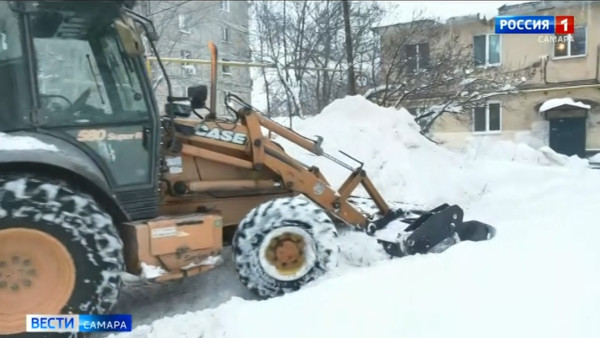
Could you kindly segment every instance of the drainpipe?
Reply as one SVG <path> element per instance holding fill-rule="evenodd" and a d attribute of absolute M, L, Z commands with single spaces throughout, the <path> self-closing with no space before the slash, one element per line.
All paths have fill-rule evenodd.
<path fill-rule="evenodd" d="M 216 117 L 216 113 L 217 105 L 216 101 L 217 97 L 217 72 L 218 70 L 217 65 L 218 51 L 216 45 L 211 41 L 207 44 L 211 52 L 211 77 L 210 84 L 211 82 L 210 91 L 210 112 L 205 118 L 209 120 L 214 120 Z"/>
<path fill-rule="evenodd" d="M 597 56 L 596 73 L 596 83 L 600 83 L 600 44 L 598 44 L 597 49 Z"/>

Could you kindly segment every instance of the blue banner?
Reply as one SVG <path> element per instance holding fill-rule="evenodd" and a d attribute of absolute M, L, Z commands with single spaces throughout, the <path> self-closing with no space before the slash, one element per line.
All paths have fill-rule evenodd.
<path fill-rule="evenodd" d="M 27 332 L 128 332 L 132 331 L 132 316 L 129 314 L 116 314 L 112 315 L 26 315 L 26 322 Z"/>
<path fill-rule="evenodd" d="M 116 314 L 114 315 L 79 315 L 79 332 L 130 332 L 132 329 L 132 316 L 129 314 Z"/>
<path fill-rule="evenodd" d="M 495 33 L 500 34 L 555 34 L 555 16 L 499 16 L 495 18 Z"/>

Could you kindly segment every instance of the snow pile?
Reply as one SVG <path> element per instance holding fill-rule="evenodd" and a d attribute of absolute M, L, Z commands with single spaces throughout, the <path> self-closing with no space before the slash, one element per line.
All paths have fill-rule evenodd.
<path fill-rule="evenodd" d="M 546 119 L 542 121 L 533 121 L 528 131 L 521 131 L 515 132 L 515 142 L 520 143 L 524 143 L 536 149 L 549 145 L 549 132 L 550 128 L 549 123 Z"/>
<path fill-rule="evenodd" d="M 216 308 L 161 319 L 118 337 L 265 337 L 315 337 L 387 337 L 504 338 L 508 337 L 581 338 L 600 338 L 600 249 L 598 245 L 597 206 L 600 202 L 600 172 L 574 165 L 549 151 L 502 143 L 464 156 L 450 152 L 427 141 L 406 112 L 379 108 L 356 96 L 333 102 L 320 116 L 294 123 L 307 136 L 318 134 L 325 136 L 325 149 L 340 147 L 363 159 L 368 172 L 387 199 L 405 197 L 408 202 L 420 200 L 428 204 L 440 199 L 455 203 L 458 196 L 462 199 L 466 219 L 477 219 L 494 225 L 499 232 L 492 241 L 461 243 L 441 253 L 388 260 L 371 237 L 355 232 L 346 232 L 340 237 L 343 259 L 356 264 L 348 264 L 297 292 L 265 301 L 251 301 L 234 298 Z M 327 177 L 339 182 L 349 173 L 329 162 L 319 165 Z M 305 155 L 306 162 L 315 163 L 318 158 Z"/>
<path fill-rule="evenodd" d="M 546 101 L 540 106 L 539 111 L 541 113 L 563 105 L 567 105 L 575 107 L 577 107 L 585 109 L 589 109 L 592 108 L 588 105 L 578 101 L 575 101 L 571 98 L 553 98 L 555 99 L 550 99 Z"/>
<path fill-rule="evenodd" d="M 537 149 L 523 143 L 515 143 L 511 141 L 500 140 L 481 138 L 472 138 L 465 149 L 465 154 L 467 158 L 472 160 L 511 161 L 548 166 L 561 166 L 577 168 L 588 168 L 588 161 L 575 156 L 569 157 L 565 155 L 557 153 L 547 146 L 543 146 Z"/>
<path fill-rule="evenodd" d="M 590 171 L 583 174 L 563 172 L 556 167 L 526 167 L 510 166 L 494 172 L 490 188 L 492 192 L 472 205 L 471 216 L 494 222 L 500 231 L 493 241 L 482 243 L 462 243 L 438 255 L 417 256 L 376 263 L 369 267 L 347 271 L 341 276 L 328 279 L 292 294 L 266 301 L 246 301 L 235 298 L 217 308 L 158 320 L 151 325 L 138 327 L 129 337 L 265 337 L 280 337 L 283 331 L 287 337 L 391 337 L 503 338 L 507 337 L 596 338 L 600 336 L 600 288 L 600 250 L 597 245 L 600 228 L 595 225 L 600 176 Z M 494 166 L 483 166 L 482 170 L 492 170 Z"/>
<path fill-rule="evenodd" d="M 36 150 L 59 151 L 54 145 L 50 145 L 42 142 L 34 137 L 26 136 L 17 136 L 9 135 L 4 133 L 0 133 L 0 150 L 10 150 L 14 151 L 31 150 Z"/>
<path fill-rule="evenodd" d="M 478 165 L 472 162 L 477 159 L 512 161 L 553 166 L 568 166 L 583 167 L 587 166 L 587 161 L 560 155 L 545 146 L 537 150 L 522 144 L 517 144 L 506 141 L 498 143 L 479 138 L 472 142 L 466 154 L 457 154 L 433 143 L 423 136 L 412 115 L 404 109 L 383 108 L 359 96 L 353 96 L 332 102 L 318 115 L 308 119 L 294 119 L 293 124 L 294 130 L 309 138 L 319 135 L 324 137 L 323 147 L 326 152 L 353 166 L 359 165 L 338 152 L 340 149 L 365 163 L 365 170 L 376 186 L 381 188 L 385 187 L 385 196 L 388 200 L 403 201 L 426 206 L 435 206 L 442 203 L 465 203 L 480 195 L 488 181 L 486 172 L 474 174 L 467 168 Z M 324 158 L 313 155 L 280 137 L 276 137 L 275 141 L 280 142 L 288 153 L 305 163 L 318 166 L 329 180 L 333 187 L 337 189 L 351 172 Z M 367 196 L 362 190 L 357 189 L 355 195 Z M 282 118 L 279 122 L 287 126 L 287 119 Z"/>
<path fill-rule="evenodd" d="M 384 108 L 376 105 L 360 96 L 354 96 L 332 102 L 318 115 L 305 120 L 298 119 L 293 121 L 294 130 L 307 137 L 316 139 L 316 135 L 324 136 L 323 150 L 354 167 L 358 168 L 359 164 L 339 153 L 339 149 L 365 163 L 364 169 L 377 187 L 386 187 L 388 200 L 410 201 L 416 204 L 438 204 L 449 200 L 464 200 L 470 198 L 476 192 L 469 187 L 465 187 L 460 183 L 461 179 L 448 180 L 447 177 L 459 177 L 463 175 L 459 169 L 461 165 L 460 156 L 431 142 L 421 135 L 419 127 L 410 113 L 404 109 Z M 336 190 L 351 172 L 325 158 L 313 155 L 282 138 L 278 137 L 274 140 L 279 142 L 291 155 L 305 163 L 318 166 Z M 354 194 L 367 196 L 361 189 L 357 189 Z"/>
<path fill-rule="evenodd" d="M 600 163 L 600 153 L 598 153 L 589 158 L 589 162 L 594 163 Z"/>

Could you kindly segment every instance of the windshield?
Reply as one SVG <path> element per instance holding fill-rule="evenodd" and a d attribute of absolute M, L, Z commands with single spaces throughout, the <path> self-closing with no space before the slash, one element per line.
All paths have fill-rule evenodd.
<path fill-rule="evenodd" d="M 37 75 L 41 105 L 42 122 L 51 125 L 65 125 L 130 122 L 149 119 L 148 106 L 142 94 L 141 84 L 132 59 L 124 52 L 113 24 L 108 23 L 101 27 L 90 19 L 79 17 L 65 18 L 64 14 L 49 12 L 39 12 L 34 15 L 32 31 L 38 71 Z"/>
<path fill-rule="evenodd" d="M 29 81 L 26 63 L 21 44 L 21 33 L 20 28 L 21 24 L 18 15 L 11 10 L 8 2 L 0 2 L 0 79 L 0 94 L 0 131 L 23 128 L 28 125 L 31 107 Z"/>

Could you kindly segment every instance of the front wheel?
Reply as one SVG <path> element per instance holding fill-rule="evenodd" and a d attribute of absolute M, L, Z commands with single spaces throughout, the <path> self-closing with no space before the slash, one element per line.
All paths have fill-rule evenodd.
<path fill-rule="evenodd" d="M 33 176 L 22 177 L 0 175 L 0 334 L 22 336 L 25 330 L 25 318 L 27 314 L 101 314 L 110 311 L 117 301 L 121 284 L 120 272 L 124 269 L 121 241 L 109 215 L 102 211 L 93 199 L 72 189 L 64 183 Z"/>
<path fill-rule="evenodd" d="M 323 210 L 311 202 L 302 198 L 279 198 L 260 205 L 253 209 L 249 213 L 240 223 L 233 240 L 234 256 L 237 272 L 242 283 L 257 295 L 264 297 L 273 297 L 297 290 L 309 282 L 319 278 L 336 265 L 339 248 L 337 241 L 337 232 L 331 220 Z"/>

